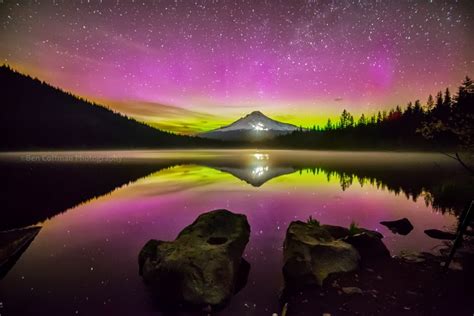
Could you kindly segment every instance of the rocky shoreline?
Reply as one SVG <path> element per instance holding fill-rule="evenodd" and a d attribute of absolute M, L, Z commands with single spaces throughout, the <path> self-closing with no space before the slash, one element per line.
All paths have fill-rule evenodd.
<path fill-rule="evenodd" d="M 287 306 L 287 315 L 472 315 L 474 308 L 474 303 L 471 298 L 474 292 L 472 267 L 474 263 L 471 254 L 470 259 L 465 258 L 465 267 L 470 267 L 462 270 L 451 269 L 444 274 L 442 267 L 446 257 L 427 254 L 411 254 L 407 256 L 394 257 L 380 265 L 370 268 L 366 267 L 352 272 L 329 275 L 322 287 L 308 287 L 300 291 L 285 292 L 281 298 L 281 304 Z"/>
<path fill-rule="evenodd" d="M 449 249 L 445 249 L 440 256 L 424 253 L 404 253 L 392 257 L 383 242 L 383 236 L 379 233 L 351 224 L 350 228 L 320 224 L 317 220 L 310 218 L 306 222 L 298 221 L 291 222 L 287 229 L 283 250 L 282 270 L 284 282 L 279 300 L 281 307 L 280 312 L 272 315 L 455 315 L 473 315 L 474 303 L 471 298 L 474 293 L 474 248 L 469 237 L 448 269 L 443 269 Z M 201 215 L 171 242 L 151 240 L 144 246 L 139 255 L 139 266 L 140 274 L 160 301 L 166 303 L 167 308 L 186 307 L 210 314 L 214 311 L 223 309 L 237 291 L 244 286 L 248 275 L 249 265 L 241 258 L 250 235 L 250 227 L 245 216 L 225 210 L 215 210 Z M 414 228 L 407 218 L 383 223 L 394 233 L 407 234 Z M 452 238 L 452 234 L 435 232 L 437 237 Z"/>

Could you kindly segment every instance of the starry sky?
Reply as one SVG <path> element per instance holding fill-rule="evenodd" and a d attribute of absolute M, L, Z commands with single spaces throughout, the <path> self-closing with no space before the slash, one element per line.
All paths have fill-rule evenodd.
<path fill-rule="evenodd" d="M 162 1 L 158 0 L 20 1 L 0 0 L 0 60 L 16 69 L 159 128 L 189 134 L 209 130 L 226 124 L 254 110 L 259 110 L 276 119 L 303 126 L 323 125 L 328 117 L 335 118 L 344 108 L 357 115 L 390 108 L 419 98 L 424 102 L 428 95 L 449 86 L 454 89 L 466 75 L 474 75 L 474 0 L 451 1 L 431 0 L 416 1 L 312 0 L 271 1 L 189 0 Z"/>

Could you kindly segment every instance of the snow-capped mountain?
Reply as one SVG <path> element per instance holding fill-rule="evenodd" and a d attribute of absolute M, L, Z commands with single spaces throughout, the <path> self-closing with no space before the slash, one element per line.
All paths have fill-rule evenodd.
<path fill-rule="evenodd" d="M 276 136 L 290 133 L 298 129 L 298 127 L 294 125 L 277 121 L 268 117 L 259 111 L 254 111 L 231 124 L 211 131 L 200 134 L 199 136 L 206 138 L 225 140 L 258 140 L 271 138 Z"/>

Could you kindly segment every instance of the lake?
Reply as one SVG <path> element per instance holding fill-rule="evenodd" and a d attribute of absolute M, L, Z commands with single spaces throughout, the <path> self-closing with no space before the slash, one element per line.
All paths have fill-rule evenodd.
<path fill-rule="evenodd" d="M 123 314 L 160 315 L 160 310 L 138 274 L 138 252 L 149 239 L 172 240 L 201 213 L 222 208 L 247 215 L 251 228 L 251 236 L 244 255 L 251 267 L 247 284 L 218 315 L 269 315 L 279 311 L 278 298 L 282 283 L 282 246 L 286 229 L 292 220 L 306 220 L 311 216 L 322 223 L 349 226 L 352 220 L 363 227 L 382 232 L 385 243 L 394 256 L 403 250 L 436 252 L 443 243 L 424 234 L 425 229 L 450 229 L 457 225 L 457 217 L 469 192 L 458 184 L 463 182 L 463 171 L 456 162 L 441 154 L 421 153 L 242 150 L 165 150 L 157 151 L 39 152 L 0 153 L 0 168 L 6 188 L 1 197 L 2 213 L 0 231 L 40 224 L 42 229 L 0 283 L 0 315 L 116 315 Z M 406 237 L 392 233 L 379 221 L 394 220 L 407 217 L 415 227 Z"/>

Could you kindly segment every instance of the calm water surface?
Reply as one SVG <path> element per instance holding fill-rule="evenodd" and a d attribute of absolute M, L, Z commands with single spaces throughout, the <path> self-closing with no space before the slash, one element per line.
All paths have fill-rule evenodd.
<path fill-rule="evenodd" d="M 0 155 L 1 166 L 7 175 L 7 184 L 12 184 L 2 199 L 2 230 L 37 224 L 42 226 L 41 231 L 0 284 L 0 315 L 117 315 L 121 314 L 160 315 L 160 307 L 155 304 L 138 274 L 137 254 L 148 239 L 172 240 L 201 213 L 215 209 L 224 208 L 247 215 L 251 228 L 251 238 L 244 255 L 251 267 L 248 283 L 219 315 L 270 315 L 278 310 L 278 295 L 281 284 L 282 245 L 286 228 L 292 220 L 306 220 L 310 215 L 323 223 L 347 226 L 353 221 L 364 227 L 379 231 L 385 235 L 384 241 L 394 256 L 402 250 L 435 252 L 441 243 L 424 235 L 423 230 L 431 228 L 452 228 L 456 223 L 456 218 L 439 196 L 438 189 L 459 172 L 457 165 L 441 155 L 408 153 L 370 153 L 241 150 L 235 151 L 142 151 L 35 153 L 13 153 Z M 394 235 L 378 222 L 398 219 L 406 216 L 413 224 L 414 230 L 407 236 Z"/>

